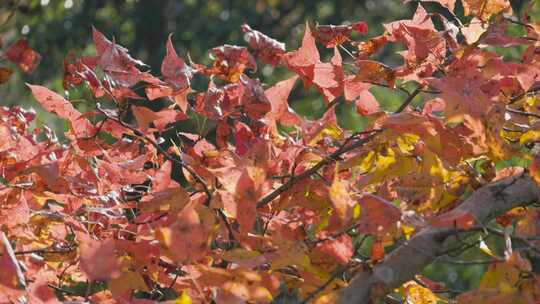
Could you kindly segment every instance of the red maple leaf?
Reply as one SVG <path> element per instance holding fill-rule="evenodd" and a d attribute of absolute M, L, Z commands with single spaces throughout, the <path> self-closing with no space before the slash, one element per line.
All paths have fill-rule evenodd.
<path fill-rule="evenodd" d="M 328 48 L 332 48 L 344 43 L 350 40 L 350 35 L 354 32 L 361 34 L 367 34 L 368 27 L 365 22 L 356 22 L 356 23 L 345 25 L 315 25 L 314 35 L 319 42 L 323 44 Z"/>
<path fill-rule="evenodd" d="M 173 86 L 174 90 L 184 90 L 190 86 L 190 81 L 193 76 L 193 69 L 188 65 L 180 58 L 178 56 L 175 50 L 171 39 L 172 35 L 169 35 L 168 40 L 166 47 L 166 55 L 162 63 L 161 68 L 161 72 L 163 77 L 165 81 Z"/>
<path fill-rule="evenodd" d="M 301 47 L 297 50 L 293 52 L 289 52 L 284 55 L 283 60 L 290 70 L 298 74 L 304 83 L 305 86 L 310 86 L 314 77 L 314 69 L 316 64 L 320 62 L 320 57 L 315 42 L 315 40 L 307 23 L 306 25 Z"/>
<path fill-rule="evenodd" d="M 248 43 L 250 47 L 253 51 L 255 56 L 260 58 L 263 63 L 270 64 L 274 66 L 278 65 L 280 61 L 282 56 L 285 52 L 285 44 L 267 36 L 260 32 L 252 29 L 248 24 L 242 24 L 242 31 L 244 34 L 244 38 Z"/>
<path fill-rule="evenodd" d="M 43 107 L 47 111 L 58 114 L 62 118 L 66 119 L 71 123 L 71 127 L 77 137 L 85 137 L 92 136 L 94 131 L 93 125 L 85 118 L 83 118 L 81 113 L 75 109 L 71 103 L 60 95 L 52 91 L 45 87 L 37 85 L 32 85 L 28 84 L 28 86 L 31 90 L 34 97 Z"/>
<path fill-rule="evenodd" d="M 18 40 L 13 44 L 9 47 L 5 54 L 7 59 L 17 64 L 21 70 L 22 70 L 26 73 L 32 73 L 39 64 L 41 60 L 41 55 L 29 47 L 28 39 L 23 38 Z"/>

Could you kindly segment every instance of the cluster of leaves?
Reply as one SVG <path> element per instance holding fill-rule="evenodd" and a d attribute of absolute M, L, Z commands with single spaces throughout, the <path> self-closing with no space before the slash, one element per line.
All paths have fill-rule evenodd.
<path fill-rule="evenodd" d="M 32 73 L 36 68 L 39 64 L 41 60 L 41 55 L 29 47 L 28 40 L 23 37 L 15 42 L 2 52 L 0 50 L 0 61 L 4 61 L 7 60 L 15 64 L 25 73 Z M 11 68 L 7 66 L 0 66 L 0 85 L 8 81 L 13 72 Z M 2 45 L 0 41 L 0 48 L 2 48 Z"/>
<path fill-rule="evenodd" d="M 289 52 L 285 45 L 244 24 L 242 28 L 248 46 L 223 45 L 208 51 L 214 63 L 209 67 L 180 59 L 169 36 L 159 78 L 144 69 L 144 63 L 131 57 L 127 50 L 93 28 L 96 56 L 68 56 L 64 63 L 64 86 L 66 90 L 89 88 L 92 98 L 84 103 L 91 109 L 83 114 L 68 99 L 40 85 L 28 85 L 37 101 L 47 110 L 68 121 L 67 144 L 59 143 L 52 131 L 29 129 L 33 114 L 18 108 L 1 109 L 0 133 L 4 139 L 0 145 L 1 182 L 0 191 L 1 255 L 0 302 L 56 303 L 60 300 L 87 300 L 98 303 L 153 303 L 160 300 L 178 303 L 264 303 L 297 297 L 307 302 L 335 303 L 339 292 L 355 272 L 364 271 L 384 260 L 386 254 L 428 224 L 465 230 L 488 224 L 505 227 L 504 238 L 511 241 L 510 232 L 528 245 L 516 251 L 508 240 L 502 258 L 495 250 L 478 289 L 456 295 L 459 301 L 474 303 L 531 303 L 540 299 L 540 281 L 529 260 L 538 257 L 538 208 L 513 210 L 499 217 L 497 223 L 477 223 L 472 215 L 449 212 L 475 189 L 524 169 L 508 166 L 514 158 L 532 162 L 530 173 L 540 181 L 539 165 L 533 156 L 535 142 L 540 141 L 538 84 L 540 23 L 512 16 L 508 0 L 462 0 L 466 20 L 462 22 L 453 14 L 455 1 L 439 1 L 452 18 L 426 11 L 420 2 L 412 19 L 390 22 L 381 36 L 355 41 L 368 30 L 363 21 L 348 25 L 307 25 L 300 48 Z M 392 294 L 413 303 L 447 302 L 457 294 L 443 284 L 421 277 L 405 283 Z M 289 106 L 289 95 L 301 81 L 304 89 L 315 88 L 328 103 L 324 116 L 313 121 L 299 116 Z M 340 127 L 335 112 L 336 103 L 353 103 L 368 123 L 364 132 L 351 132 Z M 407 94 L 402 106 L 393 113 L 382 110 L 369 88 L 380 85 Z M 260 80 L 250 76 L 260 64 L 285 67 L 294 75 L 265 89 Z M 395 68 L 371 59 L 388 44 L 403 44 L 403 65 Z M 204 119 L 210 127 L 196 134 L 177 131 L 178 141 L 166 142 L 163 136 L 180 123 Z M 523 46 L 520 61 L 507 60 L 495 52 L 497 47 Z M 195 74 L 209 79 L 206 91 L 193 91 L 190 83 Z M 35 63 L 19 53 L 13 59 L 23 68 L 32 68 Z M 324 60 L 316 44 L 332 50 L 330 60 Z M 510 23 L 522 29 L 520 36 L 507 35 Z"/>

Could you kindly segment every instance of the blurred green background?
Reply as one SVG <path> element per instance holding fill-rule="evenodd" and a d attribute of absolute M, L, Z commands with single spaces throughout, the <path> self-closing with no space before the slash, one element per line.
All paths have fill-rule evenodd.
<path fill-rule="evenodd" d="M 63 58 L 70 52 L 78 56 L 84 54 L 94 54 L 91 33 L 92 24 L 109 38 L 114 37 L 118 43 L 128 48 L 132 56 L 145 62 L 155 74 L 159 74 L 160 65 L 165 53 L 164 47 L 168 34 L 173 32 L 173 43 L 181 57 L 187 58 L 188 54 L 194 62 L 209 63 L 207 52 L 210 48 L 224 44 L 246 45 L 239 27 L 244 23 L 286 44 L 288 50 L 295 50 L 300 43 L 305 23 L 336 24 L 364 21 L 369 25 L 369 38 L 383 33 L 383 23 L 411 17 L 417 5 L 414 1 L 404 5 L 401 0 L 373 0 L 361 1 L 339 0 L 329 1 L 255 0 L 251 1 L 223 0 L 219 1 L 173 0 L 0 0 L 0 36 L 6 46 L 21 37 L 27 36 L 31 46 L 43 56 L 42 62 L 33 74 L 26 75 L 17 71 L 8 82 L 0 86 L 0 106 L 17 104 L 27 107 L 39 108 L 29 95 L 24 83 L 41 84 L 62 93 Z M 304 116 L 315 117 L 321 116 L 325 107 L 324 102 L 318 94 L 307 94 L 303 92 L 294 92 L 292 107 Z M 352 104 L 339 104 L 337 111 L 343 126 L 352 129 L 361 129 L 363 125 Z M 382 88 L 372 88 L 373 92 L 383 107 L 391 110 L 398 107 L 404 95 Z M 270 85 L 285 77 L 288 72 L 283 69 L 275 70 L 271 66 L 259 67 L 258 75 L 266 85 Z M 387 47 L 376 58 L 394 67 L 401 64 L 401 57 L 395 54 L 397 48 Z M 512 0 L 512 4 L 516 13 L 522 13 L 527 0 Z M 429 10 L 447 14 L 437 3 L 425 2 L 424 6 Z M 195 78 L 195 89 L 204 90 L 206 80 Z M 40 113 L 37 123 L 53 120 L 51 116 Z M 85 92 L 71 92 L 71 97 L 84 97 Z M 460 16 L 462 9 L 458 0 L 456 12 Z M 323 56 L 331 56 L 330 52 L 321 49 Z"/>
<path fill-rule="evenodd" d="M 76 55 L 94 54 L 91 33 L 92 24 L 109 38 L 114 37 L 118 43 L 128 48 L 132 56 L 145 62 L 155 74 L 159 74 L 160 66 L 165 53 L 164 47 L 168 34 L 173 32 L 173 43 L 181 57 L 187 58 L 188 54 L 195 62 L 209 63 L 207 49 L 227 43 L 247 46 L 239 28 L 244 23 L 286 44 L 288 50 L 296 49 L 301 41 L 305 22 L 325 24 L 340 24 L 348 22 L 363 21 L 368 22 L 370 37 L 383 32 L 382 23 L 409 16 L 413 13 L 415 5 L 403 5 L 397 0 L 371 1 L 276 1 L 227 1 L 123 0 L 46 0 L 20 1 L 3 1 L 0 8 L 0 20 L 4 20 L 14 12 L 12 19 L 0 29 L 4 41 L 8 44 L 20 37 L 27 36 L 31 46 L 44 56 L 36 72 L 30 75 L 16 73 L 8 83 L 0 86 L 1 105 L 17 104 L 27 107 L 32 106 L 38 110 L 38 126 L 45 122 L 55 126 L 57 130 L 61 129 L 60 123 L 51 116 L 43 113 L 29 95 L 25 82 L 44 85 L 62 93 L 63 58 L 70 52 Z M 292 106 L 301 114 L 311 117 L 321 116 L 325 106 L 320 94 L 307 94 L 298 88 Z M 344 105 L 337 108 L 341 120 L 349 128 L 358 129 L 362 128 L 362 120 L 356 116 L 352 105 Z M 284 69 L 274 70 L 271 66 L 259 67 L 258 76 L 269 86 L 290 74 Z M 392 54 L 392 50 L 388 49 L 380 56 L 391 63 L 399 64 L 399 57 Z M 193 81 L 196 89 L 203 90 L 207 81 L 197 77 Z M 391 100 L 390 94 L 382 89 L 382 100 Z M 72 97 L 81 98 L 81 92 L 70 92 Z M 321 49 L 323 56 L 331 54 Z"/>
<path fill-rule="evenodd" d="M 383 33 L 383 23 L 411 17 L 417 5 L 414 1 L 405 5 L 401 0 L 333 1 L 299 1 L 285 0 L 249 1 L 225 0 L 219 1 L 134 0 L 0 0 L 0 35 L 5 47 L 24 35 L 28 38 L 31 46 L 43 56 L 42 62 L 34 73 L 29 75 L 16 71 L 8 82 L 0 86 L 0 105 L 20 105 L 24 107 L 35 107 L 38 111 L 38 126 L 42 123 L 62 125 L 50 115 L 42 112 L 23 83 L 41 84 L 62 93 L 63 59 L 70 51 L 78 56 L 84 54 L 94 54 L 90 26 L 95 26 L 109 38 L 114 37 L 118 43 L 128 48 L 132 56 L 148 64 L 155 74 L 159 74 L 160 66 L 165 53 L 164 46 L 169 33 L 173 33 L 174 46 L 184 59 L 189 55 L 196 62 L 208 63 L 207 49 L 227 43 L 246 46 L 239 27 L 244 23 L 286 44 L 288 50 L 295 50 L 300 43 L 305 22 L 325 24 L 340 24 L 349 22 L 364 21 L 369 25 L 369 38 Z M 484 265 L 462 266 L 436 263 L 426 269 L 426 274 L 433 278 L 446 282 L 450 288 L 465 290 L 475 285 L 483 271 Z M 325 108 L 324 102 L 318 94 L 304 94 L 297 84 L 298 92 L 294 93 L 292 106 L 301 114 L 310 117 L 320 116 Z M 362 120 L 356 113 L 352 105 L 340 104 L 337 109 L 342 125 L 352 129 L 362 129 Z M 393 110 L 402 102 L 404 95 L 382 88 L 372 88 L 373 92 L 385 109 Z M 258 75 L 266 85 L 270 85 L 285 77 L 288 71 L 259 66 Z M 401 65 L 401 58 L 394 52 L 398 49 L 386 48 L 377 58 L 392 66 Z M 512 0 L 515 13 L 521 14 L 526 7 L 527 0 Z M 502 55 L 517 58 L 520 50 L 509 48 L 499 50 Z M 470 249 L 462 258 L 482 258 L 482 253 Z M 426 3 L 428 11 L 446 12 L 436 3 Z M 205 82 L 201 79 L 195 79 L 195 86 L 203 90 Z M 538 2 L 532 15 L 539 17 Z M 457 15 L 461 17 L 462 8 L 458 1 Z M 73 96 L 88 94 L 83 92 L 69 92 Z M 510 31 L 523 31 L 518 25 Z M 327 50 L 321 50 L 324 56 L 331 55 Z M 500 241 L 490 240 L 496 248 Z M 0 65 L 10 65 L 4 62 Z"/>
<path fill-rule="evenodd" d="M 363 20 L 370 25 L 370 35 L 381 34 L 382 23 L 411 15 L 415 5 L 402 5 L 399 0 L 369 1 L 283 1 L 229 1 L 128 0 L 36 0 L 30 1 L 2 0 L 0 6 L 0 20 L 5 19 L 18 3 L 15 15 L 9 23 L 0 28 L 1 34 L 6 44 L 22 36 L 27 36 L 32 47 L 43 55 L 42 65 L 31 75 L 23 75 L 21 79 L 14 79 L 2 87 L 3 103 L 19 103 L 20 97 L 27 96 L 21 82 L 39 83 L 61 90 L 62 62 L 69 51 L 78 55 L 93 54 L 91 31 L 92 24 L 109 38 L 114 37 L 118 43 L 128 48 L 132 56 L 148 64 L 157 75 L 165 52 L 164 46 L 169 33 L 173 33 L 174 46 L 182 57 L 186 58 L 188 53 L 195 62 L 207 62 L 207 49 L 227 43 L 245 45 L 240 28 L 244 22 L 256 29 L 286 44 L 288 51 L 297 48 L 300 42 L 305 22 L 325 24 L 338 24 Z M 281 75 L 263 79 L 269 83 L 278 79 Z M 267 68 L 263 70 L 265 77 L 273 72 Z"/>

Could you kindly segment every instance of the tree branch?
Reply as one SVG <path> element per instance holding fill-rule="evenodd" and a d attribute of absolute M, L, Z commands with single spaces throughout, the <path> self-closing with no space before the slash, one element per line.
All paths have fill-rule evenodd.
<path fill-rule="evenodd" d="M 414 278 L 414 276 L 431 263 L 443 252 L 450 248 L 455 239 L 450 231 L 455 230 L 454 228 L 440 227 L 429 225 L 417 233 L 408 241 L 393 251 L 379 264 L 374 267 L 372 271 L 359 273 L 353 278 L 348 286 L 341 291 L 339 304 L 370 303 L 371 297 L 381 295 L 370 295 L 371 289 L 376 286 L 378 291 L 382 285 L 388 290 L 396 288 L 405 282 Z M 484 223 L 488 220 L 513 208 L 528 205 L 540 201 L 540 188 L 532 178 L 526 174 L 506 178 L 484 186 L 476 191 L 458 207 L 451 212 L 471 214 L 476 220 L 478 225 Z"/>
<path fill-rule="evenodd" d="M 283 184 L 279 187 L 274 190 L 257 202 L 257 208 L 260 208 L 266 205 L 276 198 L 281 194 L 292 187 L 296 183 L 299 181 L 312 176 L 320 169 L 329 164 L 339 159 L 342 155 L 346 153 L 362 146 L 366 143 L 382 130 L 378 129 L 372 130 L 366 132 L 367 136 L 363 138 L 359 139 L 355 142 L 349 145 L 346 144 L 351 140 L 347 139 L 342 146 L 334 152 L 324 158 L 312 167 L 309 169 L 297 175 L 293 176 L 289 179 Z"/>
<path fill-rule="evenodd" d="M 133 132 L 133 134 L 141 138 L 145 141 L 152 145 L 156 150 L 168 160 L 172 162 L 177 164 L 186 170 L 193 178 L 195 182 L 201 185 L 206 195 L 205 205 L 209 206 L 212 196 L 212 194 L 207 184 L 203 178 L 195 172 L 195 170 L 188 166 L 185 162 L 175 155 L 171 154 L 164 149 L 161 145 L 149 137 L 144 134 L 136 128 L 128 124 L 123 121 L 118 117 L 113 116 L 105 110 L 100 107 L 99 102 L 96 109 L 108 119 L 113 121 L 119 124 L 125 128 Z"/>
<path fill-rule="evenodd" d="M 395 114 L 400 113 L 406 109 L 407 107 L 413 100 L 421 91 L 421 87 L 417 87 L 412 93 L 408 93 L 408 97 L 407 98 L 394 113 Z"/>

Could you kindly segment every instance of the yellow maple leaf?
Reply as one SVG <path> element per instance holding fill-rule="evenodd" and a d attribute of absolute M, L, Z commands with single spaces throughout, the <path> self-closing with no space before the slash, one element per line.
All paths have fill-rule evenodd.
<path fill-rule="evenodd" d="M 192 304 L 192 301 L 190 297 L 186 291 L 187 290 L 183 290 L 179 297 L 175 299 L 174 304 Z"/>
<path fill-rule="evenodd" d="M 492 289 L 497 289 L 501 293 L 505 294 L 514 292 L 516 288 L 516 284 L 519 279 L 519 275 L 520 271 L 514 266 L 509 263 L 496 263 L 489 266 L 487 271 L 484 274 L 480 282 L 479 288 Z"/>
<path fill-rule="evenodd" d="M 511 13 L 512 9 L 509 0 L 463 0 L 462 2 L 464 10 L 464 14 L 467 16 L 472 15 L 478 17 L 481 21 L 486 21 L 493 15 L 498 14 L 502 12 L 506 12 Z"/>
<path fill-rule="evenodd" d="M 424 287 L 413 281 L 409 281 L 404 285 L 405 289 L 406 297 L 408 303 L 423 304 L 436 304 L 442 300 L 429 289 Z"/>

